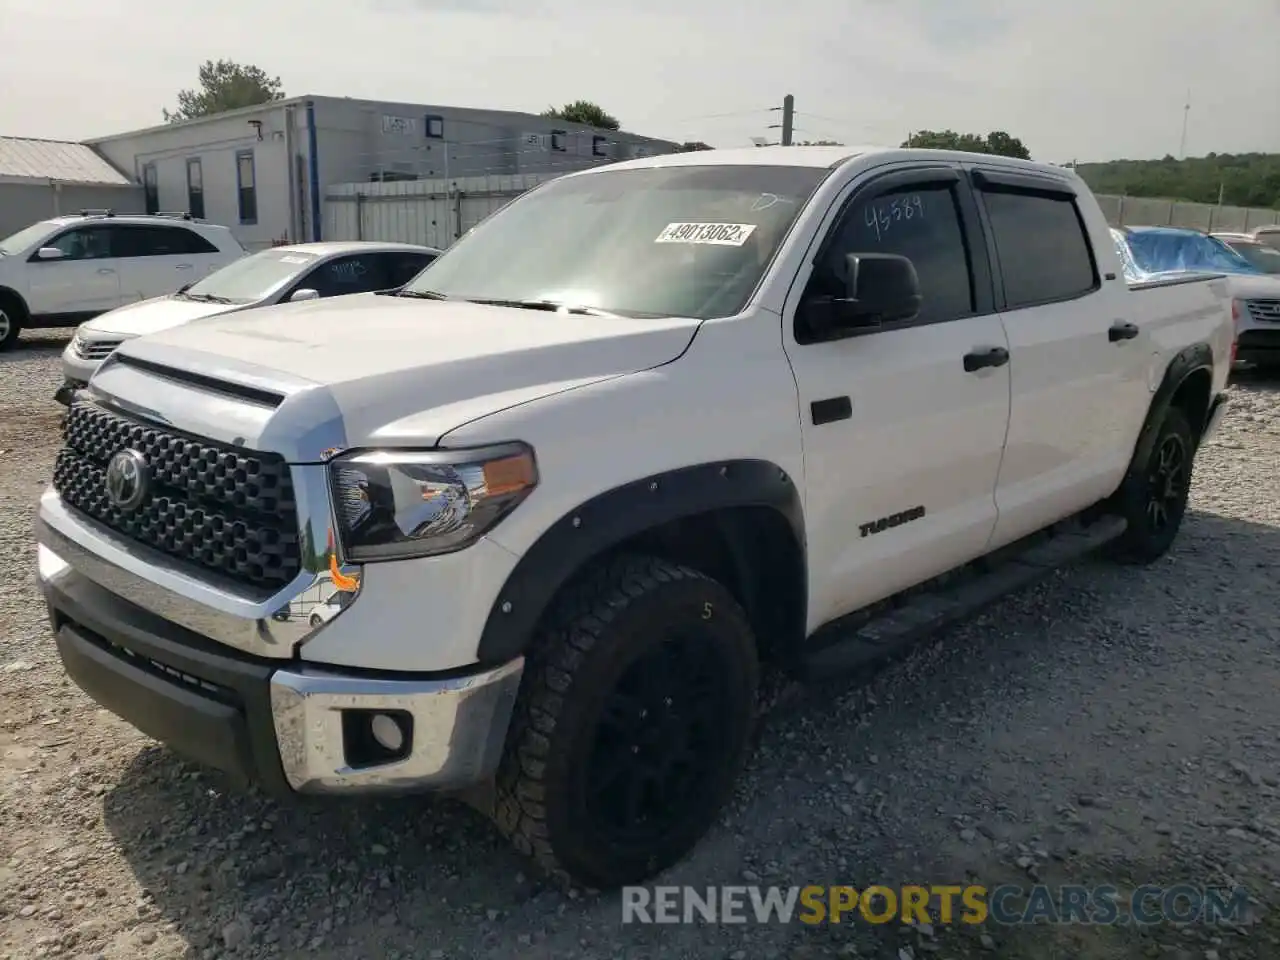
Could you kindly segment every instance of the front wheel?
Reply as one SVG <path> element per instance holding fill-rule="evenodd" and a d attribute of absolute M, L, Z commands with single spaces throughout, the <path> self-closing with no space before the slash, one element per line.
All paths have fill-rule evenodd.
<path fill-rule="evenodd" d="M 0 352 L 11 349 L 18 341 L 22 327 L 19 309 L 6 297 L 0 297 Z"/>
<path fill-rule="evenodd" d="M 1128 522 L 1126 533 L 1114 543 L 1114 553 L 1119 559 L 1139 563 L 1150 563 L 1162 556 L 1175 540 L 1187 507 L 1196 443 L 1195 436 L 1183 411 L 1173 406 L 1166 413 L 1145 463 L 1133 465 L 1116 497 L 1118 511 Z"/>
<path fill-rule="evenodd" d="M 560 880 L 606 889 L 647 879 L 682 858 L 705 833 L 728 798 L 745 757 L 755 712 L 758 668 L 755 640 L 744 612 L 726 588 L 697 571 L 653 557 L 623 556 L 605 563 L 570 589 L 529 659 L 503 761 L 498 772 L 494 819 L 514 844 Z"/>

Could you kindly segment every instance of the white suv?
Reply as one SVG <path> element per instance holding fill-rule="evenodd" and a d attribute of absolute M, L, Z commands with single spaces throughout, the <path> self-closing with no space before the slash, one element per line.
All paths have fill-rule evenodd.
<path fill-rule="evenodd" d="M 109 210 L 40 221 L 0 241 L 0 351 L 13 347 L 23 328 L 69 327 L 130 302 L 169 293 L 247 254 L 228 229 L 181 215 L 114 215 Z"/>

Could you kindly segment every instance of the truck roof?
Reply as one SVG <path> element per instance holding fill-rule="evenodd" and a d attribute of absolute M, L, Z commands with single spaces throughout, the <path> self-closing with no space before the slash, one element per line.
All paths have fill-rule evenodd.
<path fill-rule="evenodd" d="M 874 155 L 880 161 L 909 160 L 981 161 L 987 164 L 1053 173 L 1068 178 L 1076 176 L 1070 169 L 1051 164 L 993 155 L 947 150 L 937 150 L 868 145 L 850 146 L 769 146 L 695 151 L 638 158 L 571 173 L 565 176 L 581 176 L 604 170 L 681 166 L 728 165 L 767 165 L 833 168 L 855 158 Z"/>

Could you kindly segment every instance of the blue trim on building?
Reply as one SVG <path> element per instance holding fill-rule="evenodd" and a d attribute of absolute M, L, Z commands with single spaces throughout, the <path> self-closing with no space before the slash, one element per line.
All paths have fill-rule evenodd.
<path fill-rule="evenodd" d="M 317 136 L 314 101 L 308 100 L 306 104 L 306 114 L 308 145 L 308 166 L 311 224 L 312 242 L 319 242 L 322 238 L 321 207 Z"/>

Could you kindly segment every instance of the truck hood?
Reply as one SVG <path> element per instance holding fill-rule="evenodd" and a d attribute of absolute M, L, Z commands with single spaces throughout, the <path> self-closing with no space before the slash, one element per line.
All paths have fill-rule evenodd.
<path fill-rule="evenodd" d="M 101 315 L 81 325 L 80 330 L 83 334 L 98 334 L 125 337 L 150 335 L 195 320 L 236 310 L 239 306 L 187 300 L 170 295 L 166 295 L 129 304 Z"/>
<path fill-rule="evenodd" d="M 173 328 L 141 339 L 128 340 L 95 375 L 90 388 L 126 407 L 204 436 L 279 452 L 299 463 L 322 459 L 327 451 L 374 445 L 434 445 L 451 429 L 492 412 L 569 389 L 666 364 L 684 352 L 698 328 L 699 320 L 595 317 L 475 304 L 367 294 L 273 306 Z"/>

